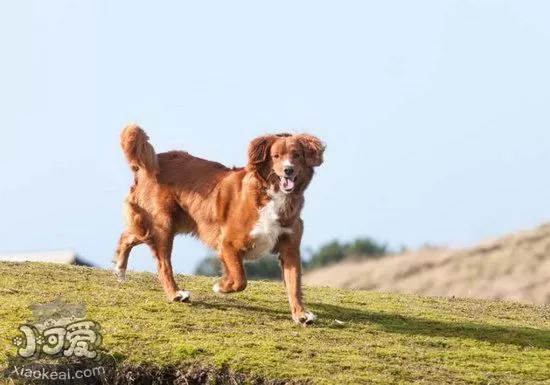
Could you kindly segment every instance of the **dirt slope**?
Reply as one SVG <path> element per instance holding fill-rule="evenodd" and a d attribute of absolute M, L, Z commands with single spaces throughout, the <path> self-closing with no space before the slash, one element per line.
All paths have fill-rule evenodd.
<path fill-rule="evenodd" d="M 359 262 L 347 262 L 315 270 L 303 277 L 306 284 L 313 285 L 437 296 L 448 296 L 503 299 L 546 304 L 550 303 L 550 222 L 534 230 L 517 232 L 496 240 L 488 241 L 469 249 L 425 249 L 400 255 L 389 256 L 379 260 Z"/>

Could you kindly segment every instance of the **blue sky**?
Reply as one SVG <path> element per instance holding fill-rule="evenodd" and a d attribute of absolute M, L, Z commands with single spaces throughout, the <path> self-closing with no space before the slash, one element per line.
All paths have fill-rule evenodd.
<path fill-rule="evenodd" d="M 550 179 L 548 174 L 550 134 L 550 3 L 542 1 L 439 1 L 273 2 L 28 1 L 20 0 L 0 4 L 0 135 L 0 251 L 32 251 L 70 248 L 103 267 L 109 266 L 123 223 L 121 204 L 133 178 L 118 146 L 119 132 L 127 122 L 137 122 L 147 130 L 157 151 L 180 149 L 233 166 L 245 164 L 247 142 L 261 134 L 281 131 L 312 132 L 328 143 L 326 157 L 306 195 L 304 247 L 316 247 L 335 238 L 345 240 L 368 235 L 398 248 L 402 244 L 414 248 L 426 243 L 460 246 L 542 223 L 550 217 Z M 175 271 L 189 273 L 208 250 L 194 239 L 178 237 L 173 256 Z M 146 246 L 139 246 L 130 257 L 130 269 L 154 271 L 155 265 Z"/>

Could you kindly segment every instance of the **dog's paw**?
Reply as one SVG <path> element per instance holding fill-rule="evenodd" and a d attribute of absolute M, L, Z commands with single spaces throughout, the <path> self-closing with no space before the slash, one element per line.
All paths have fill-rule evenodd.
<path fill-rule="evenodd" d="M 126 273 L 126 269 L 118 267 L 115 267 L 114 269 L 114 273 L 117 278 L 118 282 L 122 284 L 125 280 Z"/>
<path fill-rule="evenodd" d="M 216 293 L 222 293 L 219 283 L 217 283 L 213 285 L 212 290 Z"/>
<path fill-rule="evenodd" d="M 172 300 L 172 302 L 189 302 L 190 300 L 190 296 L 191 296 L 190 292 L 186 291 L 177 291 L 176 294 Z"/>
<path fill-rule="evenodd" d="M 300 324 L 305 327 L 305 326 L 312 325 L 316 319 L 317 318 L 314 313 L 308 312 L 306 312 L 301 315 L 295 315 L 293 318 L 296 323 Z"/>

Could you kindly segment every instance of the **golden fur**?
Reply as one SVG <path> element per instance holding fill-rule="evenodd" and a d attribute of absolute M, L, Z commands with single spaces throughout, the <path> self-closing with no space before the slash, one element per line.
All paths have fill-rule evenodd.
<path fill-rule="evenodd" d="M 133 246 L 143 243 L 149 245 L 157 262 L 159 278 L 168 298 L 174 301 L 187 301 L 190 293 L 178 289 L 172 273 L 171 258 L 174 235 L 182 233 L 191 234 L 219 253 L 225 275 L 213 289 L 224 294 L 244 290 L 247 282 L 242 259 L 255 257 L 264 252 L 271 252 L 279 254 L 293 318 L 296 322 L 307 324 L 313 321 L 313 315 L 305 311 L 301 297 L 301 273 L 300 244 L 303 231 L 303 224 L 300 215 L 304 202 L 303 194 L 313 175 L 313 168 L 322 164 L 325 145 L 314 136 L 306 134 L 295 135 L 285 134 L 260 136 L 249 143 L 248 164 L 243 168 L 228 168 L 221 164 L 195 157 L 186 152 L 176 151 L 156 154 L 144 131 L 136 125 L 129 125 L 121 133 L 121 147 L 135 175 L 135 180 L 125 201 L 124 208 L 127 226 L 120 239 L 115 258 L 117 273 L 122 280 L 127 266 L 129 254 Z"/>

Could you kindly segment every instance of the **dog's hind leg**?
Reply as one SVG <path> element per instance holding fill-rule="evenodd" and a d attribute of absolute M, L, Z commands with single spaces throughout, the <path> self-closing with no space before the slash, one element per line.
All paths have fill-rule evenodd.
<path fill-rule="evenodd" d="M 115 258 L 113 262 L 115 263 L 114 272 L 118 279 L 120 283 L 124 282 L 127 265 L 130 252 L 133 247 L 142 243 L 144 243 L 138 237 L 128 231 L 124 231 L 121 235 L 119 241 L 118 246 L 115 253 Z"/>
<path fill-rule="evenodd" d="M 129 255 L 132 248 L 147 241 L 150 237 L 150 224 L 149 215 L 141 208 L 136 204 L 132 202 L 132 193 L 130 193 L 124 203 L 123 208 L 127 227 L 120 237 L 114 260 L 115 266 L 114 271 L 120 283 L 124 282 Z"/>
<path fill-rule="evenodd" d="M 173 275 L 173 271 L 171 263 L 171 256 L 173 245 L 174 233 L 163 231 L 157 231 L 150 244 L 149 245 L 153 254 L 156 259 L 159 279 L 162 285 L 168 299 L 174 302 L 186 302 L 190 300 L 190 292 L 181 290 L 178 287 Z"/>

